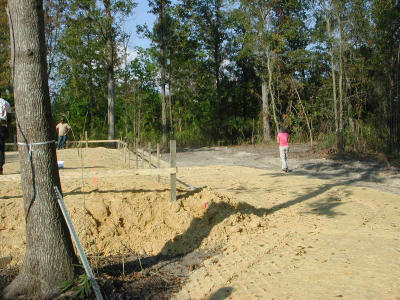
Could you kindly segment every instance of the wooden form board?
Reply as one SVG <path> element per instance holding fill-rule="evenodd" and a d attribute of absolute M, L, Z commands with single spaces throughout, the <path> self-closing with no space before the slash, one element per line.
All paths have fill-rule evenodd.
<path fill-rule="evenodd" d="M 149 153 L 149 152 L 139 148 L 137 150 L 138 156 L 142 157 L 142 154 L 143 152 L 144 160 L 147 160 L 149 163 L 149 160 L 145 158 L 151 158 L 150 161 L 155 163 L 157 163 L 158 159 L 157 156 L 155 156 Z M 168 168 L 170 167 L 170 163 L 167 162 L 160 159 L 160 168 Z M 157 165 L 153 164 L 151 165 L 155 166 Z"/>
<path fill-rule="evenodd" d="M 119 143 L 122 141 L 118 140 L 82 140 L 78 141 L 67 141 L 67 144 L 80 144 L 85 145 L 83 144 L 98 143 Z M 17 143 L 5 143 L 6 146 L 17 146 Z M 55 141 L 55 144 L 57 144 L 57 141 Z M 123 141 L 122 143 L 124 143 Z"/>
<path fill-rule="evenodd" d="M 112 170 L 103 170 L 95 175 L 97 178 L 114 177 L 130 177 L 140 175 L 161 175 L 168 176 L 172 174 L 176 174 L 177 168 L 164 168 L 162 169 L 124 169 L 116 171 Z M 94 174 L 90 173 L 86 173 L 69 171 L 64 171 L 60 168 L 60 175 L 61 179 L 66 178 L 64 179 L 71 178 L 92 178 Z M 20 174 L 11 174 L 9 175 L 4 175 L 0 176 L 0 182 L 20 182 Z"/>

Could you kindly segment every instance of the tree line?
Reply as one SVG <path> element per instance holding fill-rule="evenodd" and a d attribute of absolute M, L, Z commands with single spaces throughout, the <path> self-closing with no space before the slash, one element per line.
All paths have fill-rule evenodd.
<path fill-rule="evenodd" d="M 61 293 L 60 282 L 67 291 L 83 277 L 67 226 L 57 202 L 61 189 L 54 138 L 55 131 L 53 117 L 66 115 L 78 134 L 87 130 L 91 137 L 113 137 L 117 135 L 134 140 L 175 138 L 182 143 L 234 143 L 252 140 L 269 141 L 279 126 L 289 127 L 296 140 L 317 141 L 342 151 L 349 149 L 398 151 L 399 131 L 399 1 L 305 1 L 292 0 L 258 1 L 186 0 L 175 3 L 160 0 L 149 2 L 152 12 L 159 17 L 153 28 L 139 27 L 138 31 L 154 41 L 150 49 L 137 49 L 137 57 L 128 61 L 127 37 L 122 30 L 122 20 L 131 14 L 134 7 L 134 2 L 113 0 L 49 1 L 35 0 L 0 0 L 0 95 L 15 105 L 24 210 L 26 226 L 26 250 L 24 262 L 17 277 L 3 290 L 6 300 L 21 297 L 52 299 Z"/>
<path fill-rule="evenodd" d="M 152 26 L 138 26 L 137 32 L 152 41 L 149 48 L 128 48 L 129 37 L 123 30 L 124 21 L 135 14 L 135 3 L 131 0 L 57 0 L 44 0 L 48 71 L 53 117 L 66 116 L 78 138 L 86 130 L 90 138 L 110 138 L 121 137 L 129 141 L 161 141 L 166 146 L 168 138 L 174 138 L 181 145 L 228 144 L 266 142 L 273 140 L 279 126 L 288 127 L 294 141 L 316 143 L 322 147 L 333 148 L 340 152 L 348 150 L 397 152 L 400 147 L 400 4 L 394 0 L 276 0 L 272 1 L 226 0 L 149 0 L 150 13 L 158 17 Z M 1 9 L 0 26 L 0 94 L 12 102 L 8 25 L 4 11 L 7 0 L 0 0 Z"/>

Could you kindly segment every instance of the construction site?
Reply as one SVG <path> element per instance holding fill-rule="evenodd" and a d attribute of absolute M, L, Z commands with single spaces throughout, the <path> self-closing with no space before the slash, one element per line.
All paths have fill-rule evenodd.
<path fill-rule="evenodd" d="M 264 146 L 214 147 L 194 149 L 177 149 L 175 170 L 170 165 L 171 153 L 160 154 L 158 163 L 155 146 L 145 153 L 153 153 L 153 160 L 142 151 L 131 151 L 122 146 L 118 149 L 108 149 L 103 147 L 71 148 L 57 151 L 63 197 L 77 235 L 106 299 L 165 299 L 364 299 L 400 299 L 399 229 L 400 207 L 400 173 L 397 167 L 379 159 L 352 160 L 334 160 L 323 155 L 311 156 L 307 145 L 293 145 L 288 163 L 291 173 L 280 173 L 278 153 L 275 147 Z M 4 175 L 0 177 L 0 237 L 1 281 L 2 287 L 15 276 L 24 259 L 25 247 L 25 228 L 23 202 L 20 184 L 18 152 L 6 152 Z M 171 175 L 176 175 L 176 187 L 172 185 Z M 176 188 L 176 198 L 171 192 Z"/>

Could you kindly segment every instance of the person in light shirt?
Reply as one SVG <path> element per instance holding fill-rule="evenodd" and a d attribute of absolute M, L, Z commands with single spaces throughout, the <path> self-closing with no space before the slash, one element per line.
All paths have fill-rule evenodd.
<path fill-rule="evenodd" d="M 280 156 L 282 164 L 282 171 L 284 172 L 288 172 L 287 157 L 288 157 L 289 147 L 289 141 L 290 137 L 289 133 L 287 133 L 285 128 L 281 127 L 280 128 L 279 132 L 277 136 L 277 141 L 279 145 Z"/>
<path fill-rule="evenodd" d="M 61 148 L 65 149 L 66 145 L 67 135 L 71 128 L 66 122 L 65 124 L 65 119 L 63 118 L 61 118 L 60 122 L 57 124 L 56 129 L 58 137 L 57 149 L 61 149 Z"/>
<path fill-rule="evenodd" d="M 4 99 L 0 98 L 0 175 L 3 175 L 3 166 L 5 162 L 5 141 L 8 139 L 9 135 L 7 124 L 8 118 L 7 120 L 7 115 L 11 113 L 11 107 L 9 103 Z"/>

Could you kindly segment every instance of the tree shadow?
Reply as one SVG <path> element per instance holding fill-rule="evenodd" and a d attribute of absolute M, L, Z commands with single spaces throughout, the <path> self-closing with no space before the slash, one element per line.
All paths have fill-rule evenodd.
<path fill-rule="evenodd" d="M 256 208 L 246 203 L 241 203 L 234 205 L 223 202 L 212 202 L 207 208 L 202 217 L 195 217 L 191 222 L 187 230 L 182 234 L 175 236 L 172 240 L 168 241 L 157 255 L 136 259 L 131 257 L 131 261 L 125 263 L 125 274 L 143 269 L 148 269 L 161 262 L 172 263 L 181 258 L 188 260 L 187 256 L 196 253 L 196 257 L 204 259 L 209 258 L 211 254 L 207 253 L 202 258 L 198 249 L 202 242 L 210 233 L 215 226 L 230 216 L 237 213 L 243 214 L 252 214 L 261 217 L 269 212 L 269 209 L 261 208 Z M 101 271 L 108 273 L 112 270 L 121 273 L 122 268 L 120 264 L 102 268 Z M 197 192 L 192 191 L 187 193 L 187 197 Z M 183 205 L 180 209 L 185 209 Z"/>
<path fill-rule="evenodd" d="M 329 161 L 322 163 L 308 163 L 301 166 L 301 169 L 297 169 L 293 171 L 294 174 L 307 176 L 313 178 L 324 179 L 329 180 L 331 179 L 336 180 L 349 181 L 349 183 L 354 183 L 358 181 L 375 182 L 378 180 L 374 177 L 378 175 L 378 172 L 387 171 L 386 166 L 379 162 L 371 163 L 367 165 L 356 162 L 345 162 Z"/>
<path fill-rule="evenodd" d="M 352 171 L 360 173 L 358 177 L 327 184 L 321 186 L 316 189 L 311 188 L 307 190 L 305 194 L 297 196 L 296 198 L 273 206 L 269 208 L 257 208 L 249 204 L 242 202 L 235 204 L 224 202 L 212 202 L 205 210 L 204 214 L 200 217 L 193 218 L 189 226 L 185 232 L 174 237 L 173 239 L 166 242 L 161 250 L 157 255 L 142 258 L 132 257 L 131 261 L 125 263 L 125 273 L 134 272 L 150 268 L 161 263 L 173 265 L 187 257 L 196 257 L 200 260 L 192 265 L 200 265 L 201 261 L 210 257 L 200 256 L 199 248 L 203 241 L 209 236 L 212 229 L 226 219 L 235 214 L 238 214 L 238 219 L 243 218 L 243 215 L 249 214 L 261 217 L 295 205 L 316 197 L 328 191 L 337 186 L 346 185 L 350 185 L 365 180 L 372 180 L 377 181 L 373 178 L 374 168 L 366 170 L 361 168 Z M 341 215 L 345 215 L 341 212 L 336 212 L 335 208 L 344 203 L 337 197 L 331 196 L 329 197 L 309 204 L 310 211 L 305 213 L 324 215 L 331 218 Z M 181 203 L 181 209 L 185 209 L 185 200 L 199 192 L 203 189 L 198 189 L 179 194 L 178 198 Z M 209 299 L 224 299 L 225 295 L 233 292 L 227 287 L 215 292 Z M 101 271 L 106 273 L 111 272 L 122 272 L 121 264 L 115 264 L 111 266 L 104 267 Z M 307 172 L 298 171 L 293 175 L 302 175 L 312 177 L 318 177 L 318 174 L 311 174 Z M 320 170 L 325 167 L 321 165 L 313 167 Z M 236 189 L 245 191 L 247 190 L 241 186 Z M 340 172 L 345 175 L 348 171 L 344 170 Z M 273 176 L 282 176 L 280 173 Z M 190 268 L 186 265 L 186 269 Z"/>
<path fill-rule="evenodd" d="M 308 204 L 311 209 L 311 211 L 305 213 L 309 214 L 313 214 L 324 215 L 331 218 L 337 216 L 341 215 L 345 215 L 344 213 L 335 211 L 333 210 L 344 203 L 339 198 L 335 197 L 330 197 L 330 198 L 322 200 L 323 201 L 318 201 L 314 203 Z"/>
<path fill-rule="evenodd" d="M 222 300 L 227 298 L 231 295 L 234 290 L 234 288 L 232 287 L 224 287 L 219 289 L 211 295 L 208 299 L 209 300 Z"/>
<path fill-rule="evenodd" d="M 378 183 L 383 181 L 383 179 L 376 179 L 374 176 L 376 169 L 372 168 L 366 170 L 362 168 L 357 168 L 352 171 L 358 173 L 358 178 L 354 178 L 341 180 L 338 180 L 334 183 L 326 184 L 318 188 L 307 193 L 292 200 L 271 207 L 270 212 L 273 213 L 277 211 L 305 201 L 318 196 L 330 190 L 335 187 L 340 186 L 346 186 L 355 185 L 356 183 L 368 181 L 373 181 L 374 183 Z M 343 215 L 343 213 L 334 212 L 332 209 L 342 204 L 339 198 L 329 198 L 309 205 L 312 208 L 311 213 L 315 213 L 321 215 L 325 215 L 329 217 L 333 217 L 339 215 Z M 298 171 L 293 175 L 300 175 L 315 178 L 321 179 L 318 174 L 304 172 L 302 171 Z M 350 171 L 344 170 L 339 172 L 344 176 Z M 317 164 L 314 168 L 319 169 L 326 167 Z M 275 176 L 282 176 L 279 174 L 275 174 Z M 270 175 L 269 173 L 264 175 Z"/>
<path fill-rule="evenodd" d="M 179 148 L 178 147 L 177 152 L 213 152 L 218 151 L 217 149 L 208 147 L 189 147 L 185 148 Z"/>
<path fill-rule="evenodd" d="M 179 234 L 165 244 L 160 253 L 161 255 L 169 257 L 179 255 L 181 256 L 194 251 L 194 250 L 198 249 L 204 239 L 208 237 L 209 234 L 214 227 L 233 214 L 240 213 L 241 215 L 250 214 L 261 217 L 270 212 L 270 209 L 262 208 L 255 208 L 254 206 L 241 202 L 235 206 L 225 202 L 217 202 L 219 203 L 212 202 L 206 209 L 206 211 L 202 217 L 197 217 L 193 218 L 187 230 L 183 234 Z"/>
<path fill-rule="evenodd" d="M 166 242 L 161 251 L 157 255 L 144 258 L 140 261 L 135 261 L 131 262 L 132 268 L 136 270 L 140 266 L 148 268 L 161 261 L 172 261 L 194 252 L 198 250 L 203 240 L 207 238 L 214 227 L 234 214 L 244 215 L 249 214 L 260 217 L 267 215 L 303 202 L 316 197 L 324 193 L 337 186 L 344 185 L 349 185 L 365 178 L 370 178 L 370 170 L 360 176 L 361 179 L 355 179 L 334 183 L 326 184 L 316 189 L 310 189 L 306 193 L 286 202 L 278 204 L 269 208 L 257 208 L 249 204 L 242 202 L 234 205 L 226 202 L 212 202 L 201 217 L 197 217 L 193 218 L 187 230 L 182 234 L 177 235 L 171 240 Z M 311 209 L 308 213 L 322 215 L 332 218 L 339 215 L 344 215 L 343 213 L 334 211 L 334 209 L 343 203 L 337 197 L 332 197 L 316 202 L 309 205 Z M 179 195 L 178 199 L 181 200 L 181 209 L 185 209 L 184 205 L 187 198 L 201 192 L 201 188 L 191 191 L 187 191 L 186 193 Z M 241 186 L 237 188 L 242 191 L 247 191 Z"/>
<path fill-rule="evenodd" d="M 13 196 L 2 196 L 1 200 L 2 199 L 4 200 L 15 199 L 19 199 L 23 200 L 23 196 L 21 195 L 17 195 Z"/>

